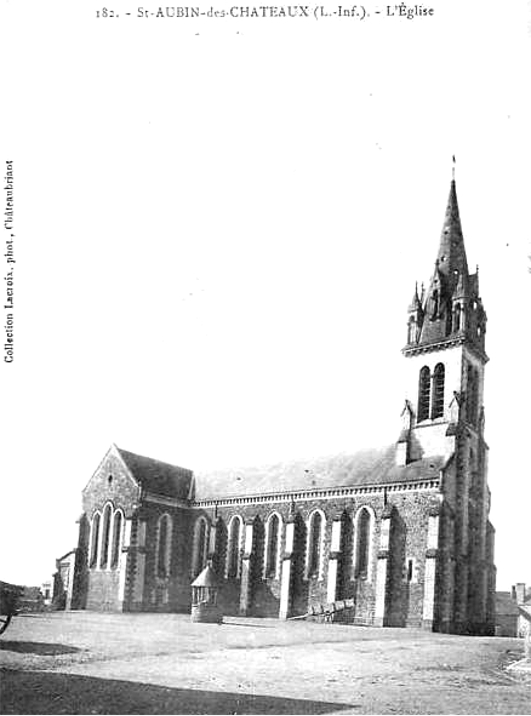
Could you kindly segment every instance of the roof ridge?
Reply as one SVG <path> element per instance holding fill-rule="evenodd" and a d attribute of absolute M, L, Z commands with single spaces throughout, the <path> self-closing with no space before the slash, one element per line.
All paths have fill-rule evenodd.
<path fill-rule="evenodd" d="M 187 468 L 155 458 L 130 451 L 119 447 L 115 445 L 116 448 L 123 457 L 124 453 L 133 457 L 149 461 L 155 464 L 164 466 L 183 471 L 193 472 L 192 468 Z"/>
<path fill-rule="evenodd" d="M 378 487 L 437 479 L 448 460 L 444 455 L 428 456 L 399 467 L 395 459 L 396 447 L 394 443 L 384 448 L 361 450 L 353 454 L 341 453 L 326 457 L 245 468 L 233 468 L 196 472 L 196 487 L 195 502 L 213 499 L 256 497 L 260 495 L 288 494 L 364 487 Z"/>
<path fill-rule="evenodd" d="M 188 501 L 190 493 L 190 487 L 193 480 L 193 470 L 186 468 L 133 452 L 115 446 L 120 457 L 128 471 L 136 482 L 151 493 L 165 497 L 170 497 Z"/>
<path fill-rule="evenodd" d="M 299 464 L 330 460 L 339 457 L 352 457 L 358 455 L 374 453 L 381 453 L 383 456 L 388 450 L 395 448 L 395 443 L 390 443 L 379 447 L 365 448 L 355 451 L 343 451 L 317 455 L 308 457 L 290 458 L 283 460 L 279 460 L 257 464 L 236 465 L 232 465 L 202 469 L 194 471 L 197 476 L 214 473 L 215 472 L 222 473 L 252 470 L 257 470 L 281 466 L 290 466 Z"/>

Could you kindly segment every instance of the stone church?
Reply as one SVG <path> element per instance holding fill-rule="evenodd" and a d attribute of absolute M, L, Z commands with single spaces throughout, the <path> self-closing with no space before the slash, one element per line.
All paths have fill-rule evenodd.
<path fill-rule="evenodd" d="M 361 624 L 416 627 L 449 633 L 494 634 L 494 529 L 489 521 L 490 493 L 487 483 L 487 446 L 485 442 L 483 402 L 486 316 L 479 293 L 478 273 L 469 272 L 453 178 L 433 273 L 427 291 L 415 289 L 407 314 L 406 344 L 402 351 L 408 369 L 401 427 L 397 442 L 385 448 L 256 468 L 199 473 L 111 446 L 84 490 L 70 608 L 95 610 L 187 612 L 191 607 L 191 582 L 210 562 L 220 582 L 220 601 L 224 614 L 287 618 L 317 612 L 326 605 L 349 604 L 347 622 Z"/>

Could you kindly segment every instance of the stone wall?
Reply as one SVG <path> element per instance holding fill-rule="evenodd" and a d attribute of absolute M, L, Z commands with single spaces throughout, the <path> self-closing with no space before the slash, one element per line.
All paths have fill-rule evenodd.
<path fill-rule="evenodd" d="M 368 491 L 364 494 L 346 499 L 311 499 L 292 502 L 253 503 L 222 505 L 206 510 L 217 535 L 216 550 L 212 555 L 214 567 L 220 580 L 220 603 L 227 614 L 245 613 L 257 616 L 279 616 L 282 585 L 282 560 L 274 576 L 266 575 L 264 571 L 266 525 L 273 512 L 281 517 L 280 556 L 286 559 L 286 544 L 287 524 L 294 523 L 294 547 L 290 562 L 289 616 L 307 613 L 311 609 L 328 603 L 332 593 L 335 600 L 355 599 L 354 620 L 373 624 L 375 612 L 378 550 L 381 520 L 386 501 L 393 509 L 393 524 L 389 553 L 389 566 L 386 579 L 386 605 L 385 623 L 397 626 L 421 626 L 424 594 L 424 572 L 429 508 L 434 500 L 434 491 L 394 491 L 385 497 L 383 491 Z M 245 555 L 243 542 L 241 559 L 247 558 L 250 575 L 246 590 L 247 602 L 241 598 L 242 580 L 226 576 L 228 526 L 234 517 L 240 518 L 243 524 L 252 526 L 253 538 L 251 554 Z M 355 516 L 362 507 L 367 507 L 373 516 L 368 573 L 357 577 L 354 571 Z M 317 509 L 325 516 L 323 540 L 321 546 L 321 568 L 318 574 L 308 574 L 308 538 L 309 518 Z M 339 545 L 332 551 L 333 522 L 341 523 Z M 337 560 L 337 571 L 334 576 L 330 570 L 331 560 Z"/>
<path fill-rule="evenodd" d="M 147 503 L 136 518 L 146 522 L 145 555 L 143 609 L 150 611 L 189 611 L 191 603 L 191 566 L 193 523 L 195 516 L 189 509 L 174 508 L 158 504 Z M 163 576 L 158 575 L 156 562 L 157 552 L 156 546 L 159 520 L 163 515 L 169 515 L 172 523 L 170 558 L 167 573 Z"/>
<path fill-rule="evenodd" d="M 106 502 L 110 501 L 117 507 L 121 507 L 127 515 L 131 514 L 140 500 L 140 488 L 129 476 L 121 460 L 110 450 L 83 491 L 82 499 L 84 512 L 90 520 L 95 509 L 102 510 Z"/>
<path fill-rule="evenodd" d="M 483 502 L 487 494 L 482 480 L 476 493 L 470 494 L 469 440 L 465 432 L 457 435 L 458 453 L 447 469 L 442 492 L 437 488 L 365 487 L 344 495 L 327 496 L 318 490 L 301 499 L 235 499 L 193 506 L 156 496 L 144 496 L 111 451 L 83 493 L 84 514 L 81 518 L 73 606 L 92 609 L 138 611 L 189 611 L 191 599 L 191 586 L 197 564 L 193 565 L 197 519 L 205 518 L 208 526 L 201 567 L 210 559 L 220 582 L 219 604 L 226 615 L 246 615 L 274 617 L 298 616 L 341 600 L 350 599 L 349 619 L 356 623 L 431 628 L 444 631 L 466 630 L 471 622 L 468 580 L 481 581 L 483 592 L 491 590 L 492 571 L 471 571 L 467 553 L 471 531 L 476 544 L 475 555 L 484 557 L 484 563 L 492 563 L 492 549 L 486 542 L 486 530 Z M 89 564 L 91 525 L 95 512 L 102 514 L 107 504 L 123 515 L 120 564 Z M 165 515 L 172 526 L 167 563 L 161 573 L 158 552 L 160 524 Z M 273 513 L 280 519 L 274 571 L 267 564 L 269 524 Z M 236 573 L 227 568 L 231 523 L 236 520 L 240 526 Z M 357 569 L 361 542 L 359 520 L 364 507 L 368 516 L 366 565 L 362 571 Z M 310 548 L 313 515 L 320 515 L 321 524 L 318 541 Z M 318 543 L 318 568 L 310 569 L 309 552 Z M 478 515 L 480 520 L 472 525 L 469 518 Z"/>
<path fill-rule="evenodd" d="M 121 608 L 118 589 L 119 574 L 117 571 L 107 572 L 94 569 L 89 571 L 86 608 L 101 611 L 119 611 Z"/>

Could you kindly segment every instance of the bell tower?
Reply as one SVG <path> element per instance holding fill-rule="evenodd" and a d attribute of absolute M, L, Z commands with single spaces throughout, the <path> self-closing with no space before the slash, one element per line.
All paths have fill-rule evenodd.
<path fill-rule="evenodd" d="M 446 466 L 441 488 L 445 507 L 445 550 L 452 596 L 448 602 L 447 620 L 451 631 L 481 633 L 487 623 L 488 557 L 488 518 L 490 495 L 487 484 L 487 446 L 483 438 L 484 420 L 483 395 L 485 366 L 488 360 L 485 350 L 486 315 L 479 292 L 479 272 L 469 273 L 458 204 L 454 174 L 451 183 L 437 255 L 427 290 L 415 288 L 412 301 L 408 308 L 406 344 L 402 351 L 406 361 L 406 401 L 402 416 L 403 423 L 396 451 L 396 464 L 404 465 L 423 458 L 444 457 Z"/>
<path fill-rule="evenodd" d="M 479 293 L 479 273 L 469 273 L 458 206 L 455 177 L 451 183 L 437 255 L 427 290 L 416 285 L 408 311 L 406 344 L 402 352 L 408 362 L 406 385 L 406 412 L 400 441 L 404 442 L 407 431 L 409 442 L 406 456 L 402 453 L 401 461 L 409 462 L 418 458 L 439 455 L 450 456 L 456 447 L 454 438 L 459 426 L 466 426 L 477 439 L 482 430 L 484 370 L 488 358 L 485 352 L 486 315 Z"/>

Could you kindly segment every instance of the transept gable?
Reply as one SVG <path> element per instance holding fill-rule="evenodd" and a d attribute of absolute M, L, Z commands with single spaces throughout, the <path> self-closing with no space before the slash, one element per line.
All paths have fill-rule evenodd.
<path fill-rule="evenodd" d="M 82 492 L 84 510 L 89 514 L 95 509 L 101 509 L 105 503 L 111 502 L 115 507 L 119 506 L 129 511 L 138 502 L 140 495 L 140 484 L 136 481 L 122 457 L 118 448 L 112 444 Z"/>

